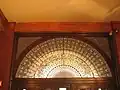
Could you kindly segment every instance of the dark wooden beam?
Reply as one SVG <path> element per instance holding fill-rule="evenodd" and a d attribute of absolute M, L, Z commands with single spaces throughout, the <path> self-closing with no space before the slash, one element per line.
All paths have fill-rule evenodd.
<path fill-rule="evenodd" d="M 77 32 L 81 33 L 96 32 L 110 32 L 111 30 L 110 23 L 108 22 L 28 22 L 24 23 L 17 23 L 15 27 L 15 32 L 30 32 L 28 33 L 33 32 L 31 33 L 36 32 L 36 33 L 41 32 L 58 32 L 58 33 L 62 32 L 66 33 L 64 32 L 79 33 Z"/>
<path fill-rule="evenodd" d="M 5 30 L 8 23 L 8 21 L 1 10 L 0 8 L 0 32 Z"/>
<path fill-rule="evenodd" d="M 120 83 L 119 70 L 119 64 L 118 57 L 119 59 L 118 55 L 117 44 L 116 40 L 116 36 L 119 31 L 118 29 L 114 28 L 113 24 L 111 21 L 111 25 L 112 31 L 108 34 L 110 35 L 109 38 L 110 43 L 111 55 L 113 66 L 112 65 L 113 69 L 114 76 L 113 77 L 116 83 L 114 84 L 116 84 L 115 87 L 116 85 L 115 90 L 120 90 Z"/>

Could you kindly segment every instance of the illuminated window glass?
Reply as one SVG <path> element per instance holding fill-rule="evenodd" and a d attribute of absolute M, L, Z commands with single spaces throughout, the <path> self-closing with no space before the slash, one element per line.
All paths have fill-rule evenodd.
<path fill-rule="evenodd" d="M 70 38 L 54 38 L 41 43 L 29 51 L 23 59 L 19 66 L 16 74 L 16 78 L 52 78 L 56 77 L 61 78 L 66 77 L 78 77 L 82 78 L 87 77 L 111 77 L 111 73 L 109 68 L 104 58 L 98 51 L 88 44 L 82 41 Z"/>

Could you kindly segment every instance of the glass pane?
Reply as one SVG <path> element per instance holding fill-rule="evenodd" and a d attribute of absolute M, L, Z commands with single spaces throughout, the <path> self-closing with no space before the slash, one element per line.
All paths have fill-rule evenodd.
<path fill-rule="evenodd" d="M 56 76 L 59 78 L 63 78 L 63 77 L 67 78 L 74 77 L 78 77 L 82 78 L 87 77 L 110 77 L 112 76 L 109 68 L 103 56 L 95 49 L 90 45 L 82 41 L 71 38 L 53 38 L 55 39 L 51 39 L 39 44 L 35 47 L 30 50 L 23 59 L 19 66 L 16 74 L 16 78 L 53 78 Z"/>

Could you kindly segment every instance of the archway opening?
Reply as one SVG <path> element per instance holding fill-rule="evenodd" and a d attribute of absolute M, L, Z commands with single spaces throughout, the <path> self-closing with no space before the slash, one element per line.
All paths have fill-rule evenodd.
<path fill-rule="evenodd" d="M 105 59 L 98 50 L 93 47 L 89 44 L 81 40 L 76 39 L 72 38 L 66 38 L 63 37 L 59 38 L 55 38 L 47 40 L 39 44 L 32 48 L 31 49 L 25 56 L 22 60 L 17 70 L 16 75 L 15 77 L 18 78 L 76 78 L 74 77 L 81 78 L 88 78 L 107 77 L 112 77 L 112 75 L 109 67 Z"/>
<path fill-rule="evenodd" d="M 44 36 L 37 40 L 31 44 L 21 53 L 20 57 L 16 61 L 17 63 L 14 68 L 14 75 L 13 73 L 14 78 L 12 84 L 12 86 L 13 90 L 24 90 L 22 89 L 31 90 L 57 90 L 60 88 L 65 88 L 68 90 L 97 90 L 101 88 L 106 90 L 113 89 L 112 77 L 112 73 L 108 63 L 109 58 L 104 55 L 105 54 L 100 52 L 102 52 L 95 44 L 90 42 L 86 39 L 82 37 L 72 36 L 66 36 L 62 35 L 64 36 L 48 36 L 46 37 Z"/>

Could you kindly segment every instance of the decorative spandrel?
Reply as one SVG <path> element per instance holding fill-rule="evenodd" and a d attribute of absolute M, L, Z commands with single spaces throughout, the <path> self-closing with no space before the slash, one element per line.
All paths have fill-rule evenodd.
<path fill-rule="evenodd" d="M 82 41 L 71 38 L 54 38 L 41 43 L 29 51 L 23 59 L 19 66 L 16 74 L 16 78 L 67 78 L 78 77 L 82 78 L 89 77 L 110 77 L 112 76 L 109 68 L 103 56 L 95 49 L 90 45 Z"/>

